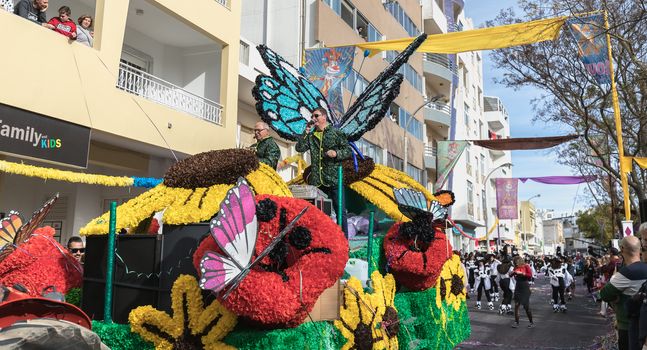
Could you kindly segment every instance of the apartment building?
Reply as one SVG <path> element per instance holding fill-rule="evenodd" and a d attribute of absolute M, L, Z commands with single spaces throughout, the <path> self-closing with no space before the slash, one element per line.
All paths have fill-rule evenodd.
<path fill-rule="evenodd" d="M 19 140 L 10 145 L 4 141 L 0 147 L 3 160 L 67 170 L 80 168 L 82 172 L 114 175 L 160 177 L 174 161 L 202 151 L 234 147 L 236 143 L 236 116 L 238 100 L 238 76 L 241 2 L 226 0 L 49 0 L 48 19 L 58 15 L 58 8 L 63 5 L 70 6 L 74 20 L 82 15 L 94 17 L 94 47 L 88 47 L 13 14 L 0 10 L 0 25 L 7 30 L 0 40 L 3 51 L 0 68 L 5 84 L 0 95 L 0 118 L 3 124 L 28 127 L 59 142 L 60 147 L 43 149 L 42 145 Z M 143 189 L 106 187 L 66 183 L 0 173 L 0 212 L 16 209 L 28 215 L 54 193 L 60 192 L 61 198 L 48 222 L 59 229 L 57 238 L 64 241 L 88 221 L 106 210 L 109 201 L 123 202 L 141 193 Z"/>
<path fill-rule="evenodd" d="M 531 201 L 521 201 L 519 207 L 519 234 L 518 238 L 519 246 L 522 250 L 530 254 L 536 254 L 541 253 L 541 242 L 538 238 L 536 228 L 537 226 L 536 209 L 534 205 Z"/>
<path fill-rule="evenodd" d="M 260 119 L 255 110 L 251 90 L 256 75 L 266 70 L 255 49 L 256 44 L 264 44 L 276 51 L 296 67 L 302 66 L 303 49 L 326 47 L 369 41 L 374 41 L 416 36 L 423 31 L 423 27 L 420 2 L 413 0 L 386 1 L 378 0 L 308 0 L 304 1 L 290 0 L 275 1 L 265 0 L 247 0 L 243 2 L 241 26 L 241 51 L 240 96 L 238 114 L 239 133 L 238 139 L 241 147 L 246 147 L 253 142 L 251 133 L 254 123 Z M 401 69 L 404 78 L 399 95 L 392 105 L 389 115 L 373 130 L 365 134 L 357 144 L 361 151 L 378 163 L 387 165 L 406 172 L 421 183 L 425 183 L 425 172 L 424 153 L 426 138 L 423 108 L 425 103 L 425 78 L 422 54 L 415 53 Z M 396 52 L 387 52 L 363 59 L 362 51 L 357 49 L 352 72 L 343 84 L 343 101 L 346 109 L 350 100 L 356 98 L 377 75 L 385 69 Z M 291 144 L 280 141 L 284 158 L 296 154 Z M 293 171 L 283 170 L 280 174 L 287 180 L 293 175 Z M 405 153 L 405 142 L 408 146 Z"/>
<path fill-rule="evenodd" d="M 563 220 L 556 218 L 545 220 L 544 219 L 543 224 L 544 244 L 543 253 L 549 255 L 554 255 L 559 250 L 563 253 L 565 248 L 564 229 Z"/>

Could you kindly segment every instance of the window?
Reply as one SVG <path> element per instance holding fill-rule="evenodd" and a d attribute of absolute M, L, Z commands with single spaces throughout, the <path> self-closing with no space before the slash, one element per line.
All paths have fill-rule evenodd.
<path fill-rule="evenodd" d="M 465 150 L 466 164 L 466 168 L 467 174 L 471 176 L 472 174 L 472 168 L 470 151 L 466 148 Z"/>
<path fill-rule="evenodd" d="M 409 163 L 407 163 L 407 166 L 406 173 L 410 176 L 415 180 L 420 183 L 422 180 L 422 174 L 421 170 L 414 166 Z"/>
<path fill-rule="evenodd" d="M 474 204 L 474 196 L 473 185 L 471 181 L 467 180 L 467 201 L 468 199 L 467 208 L 468 215 L 474 216 L 474 208 L 473 210 Z"/>
<path fill-rule="evenodd" d="M 339 16 L 341 13 L 341 0 L 323 0 L 323 2 L 333 9 L 333 11 L 337 13 Z"/>
<path fill-rule="evenodd" d="M 398 116 L 399 120 L 399 125 L 404 128 L 415 137 L 423 141 L 423 126 L 421 122 L 416 119 L 408 112 L 404 109 L 400 107 Z"/>
<path fill-rule="evenodd" d="M 480 156 L 480 165 L 481 173 L 484 177 L 485 173 L 485 157 L 482 153 Z"/>
<path fill-rule="evenodd" d="M 485 190 L 482 190 L 481 194 L 482 200 L 482 207 L 483 213 L 483 217 L 487 222 L 487 204 Z M 489 230 L 488 226 L 487 228 L 486 226 L 486 230 Z"/>
<path fill-rule="evenodd" d="M 352 92 L 355 96 L 359 96 L 367 87 L 369 83 L 363 76 L 353 69 L 350 72 L 348 77 L 342 82 L 342 86 L 350 92 Z"/>
<path fill-rule="evenodd" d="M 413 21 L 405 12 L 397 1 L 390 1 L 383 4 L 385 8 L 396 20 L 405 30 L 411 37 L 419 36 L 420 32 L 416 26 Z"/>
<path fill-rule="evenodd" d="M 340 15 L 343 21 L 347 23 L 351 28 L 354 28 L 354 17 L 355 9 L 353 5 L 346 1 L 342 1 L 341 8 L 341 13 Z"/>
<path fill-rule="evenodd" d="M 470 107 L 465 102 L 464 107 L 464 123 L 469 130 L 469 121 L 470 121 L 469 117 Z"/>
<path fill-rule="evenodd" d="M 369 23 L 368 26 L 368 39 L 367 39 L 369 42 L 380 41 L 382 40 L 383 36 L 373 25 Z"/>
<path fill-rule="evenodd" d="M 400 158 L 390 153 L 387 153 L 387 166 L 401 171 L 403 170 L 403 160 Z"/>
<path fill-rule="evenodd" d="M 405 62 L 398 71 L 398 73 L 402 74 L 405 79 L 417 90 L 423 94 L 423 79 L 421 75 L 417 73 L 417 72 L 412 66 Z M 396 57 L 398 53 L 395 51 L 386 51 L 386 56 L 385 60 L 388 62 L 392 62 Z"/>
<path fill-rule="evenodd" d="M 383 152 L 382 148 L 362 138 L 355 143 L 360 150 L 364 156 L 372 158 L 376 164 L 383 164 Z"/>

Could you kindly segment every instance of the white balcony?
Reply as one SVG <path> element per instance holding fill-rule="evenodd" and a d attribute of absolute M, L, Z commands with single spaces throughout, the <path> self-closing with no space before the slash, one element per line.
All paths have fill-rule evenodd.
<path fill-rule="evenodd" d="M 449 60 L 449 56 L 445 54 L 431 53 L 425 53 L 423 56 L 423 67 L 424 73 L 433 78 L 434 76 L 439 77 L 446 81 L 447 83 L 451 83 L 453 76 L 457 74 L 457 68 L 455 64 Z"/>
<path fill-rule="evenodd" d="M 448 104 L 437 101 L 427 104 L 424 110 L 424 116 L 426 121 L 431 122 L 432 126 L 449 127 L 451 120 L 451 108 Z"/>
<path fill-rule="evenodd" d="M 437 148 L 431 145 L 425 145 L 424 148 L 424 158 L 425 168 L 430 169 L 436 169 Z"/>
<path fill-rule="evenodd" d="M 120 63 L 117 87 L 130 93 L 147 99 L 218 125 L 222 125 L 221 115 L 222 115 L 223 106 L 211 100 L 201 97 L 151 74 L 145 72 L 122 62 Z"/>

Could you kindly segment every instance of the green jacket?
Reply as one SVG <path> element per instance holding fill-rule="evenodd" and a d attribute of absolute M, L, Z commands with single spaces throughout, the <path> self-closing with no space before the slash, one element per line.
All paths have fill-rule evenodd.
<path fill-rule="evenodd" d="M 344 133 L 330 125 L 323 130 L 321 141 L 313 132 L 303 136 L 297 142 L 295 148 L 297 151 L 302 153 L 310 151 L 311 163 L 311 170 L 310 175 L 307 180 L 307 183 L 318 187 L 324 186 L 329 187 L 336 187 L 338 180 L 338 166 L 341 165 L 342 160 L 349 158 L 352 154 L 352 150 Z M 337 154 L 335 158 L 330 158 L 325 153 L 330 150 L 334 150 Z"/>
<path fill-rule="evenodd" d="M 256 149 L 256 156 L 258 157 L 259 161 L 266 164 L 274 169 L 276 169 L 279 160 L 281 156 L 281 152 L 279 147 L 276 143 L 272 137 L 267 137 L 251 146 Z"/>
<path fill-rule="evenodd" d="M 626 307 L 627 302 L 637 293 L 641 286 L 647 279 L 647 264 L 640 262 L 636 262 L 623 267 L 611 277 L 610 281 L 600 290 L 600 298 L 605 301 L 611 304 L 616 314 L 617 328 L 621 330 L 627 330 L 629 326 L 629 318 Z"/>

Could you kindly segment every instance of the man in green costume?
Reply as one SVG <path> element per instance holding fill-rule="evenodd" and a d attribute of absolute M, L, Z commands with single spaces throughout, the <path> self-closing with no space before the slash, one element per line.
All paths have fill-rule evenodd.
<path fill-rule="evenodd" d="M 295 147 L 296 151 L 303 153 L 309 151 L 311 160 L 310 173 L 306 180 L 309 185 L 315 186 L 322 190 L 333 202 L 333 206 L 337 215 L 342 215 L 342 229 L 347 235 L 347 221 L 345 205 L 345 196 L 342 190 L 342 211 L 338 206 L 338 168 L 344 159 L 351 157 L 352 151 L 345 134 L 328 123 L 326 110 L 322 108 L 318 108 L 312 114 L 311 121 L 307 124 L 305 132 L 297 142 Z"/>
<path fill-rule="evenodd" d="M 275 169 L 276 169 L 278 161 L 281 156 L 281 151 L 273 138 L 269 134 L 269 126 L 264 122 L 256 122 L 254 130 L 254 138 L 258 141 L 252 147 L 255 151 L 259 161 Z"/>

